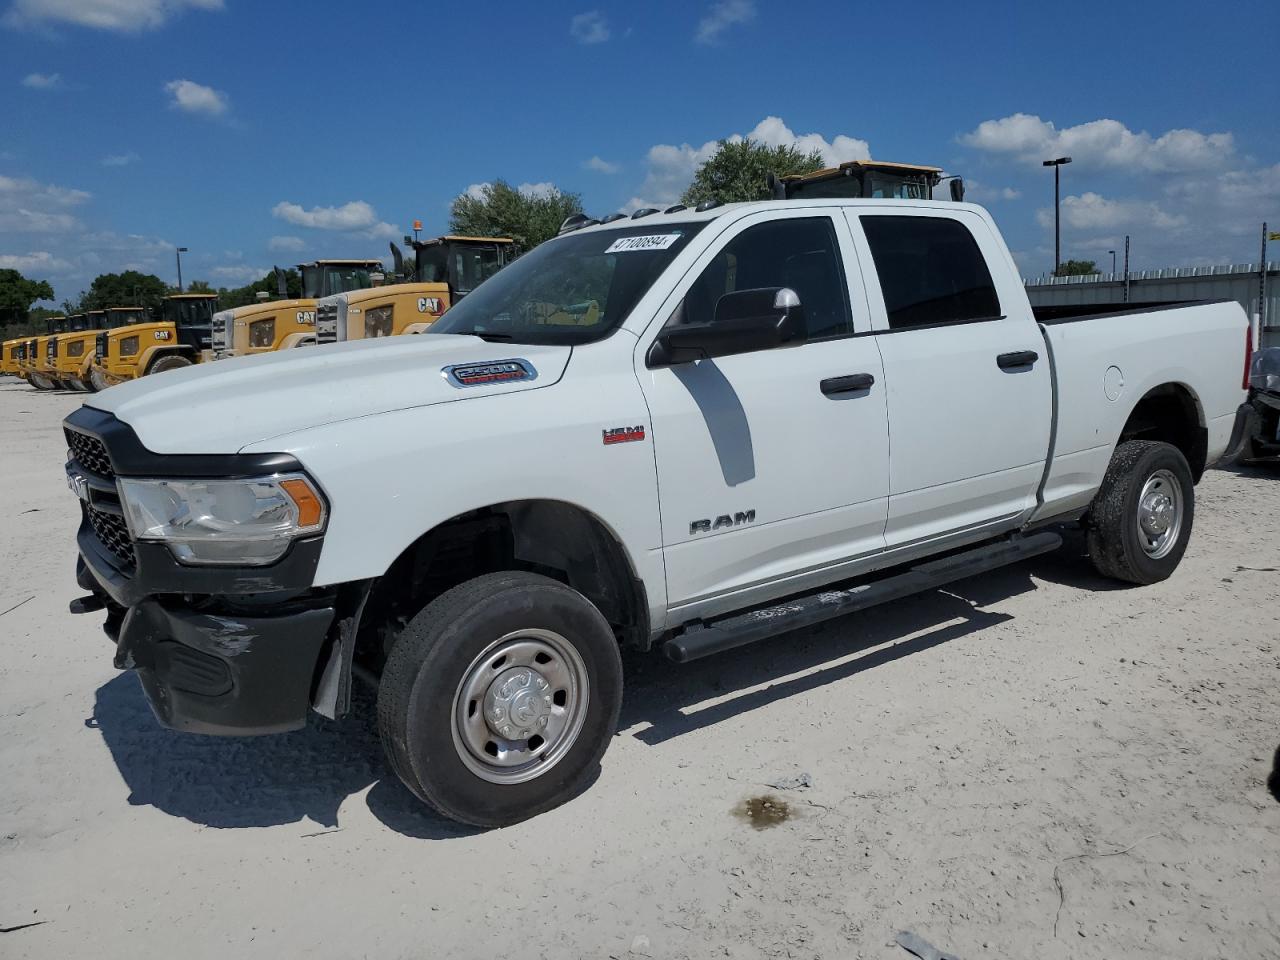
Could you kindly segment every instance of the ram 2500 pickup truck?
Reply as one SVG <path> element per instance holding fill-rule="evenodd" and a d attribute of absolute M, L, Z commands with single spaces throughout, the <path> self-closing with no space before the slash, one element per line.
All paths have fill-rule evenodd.
<path fill-rule="evenodd" d="M 958 202 L 800 199 L 658 211 L 568 230 L 505 268 L 418 337 L 368 340 L 205 365 L 108 389 L 66 419 L 69 483 L 82 502 L 76 611 L 104 610 L 119 667 L 135 669 L 160 722 L 179 730 L 236 736 L 298 729 L 312 710 L 332 718 L 348 712 L 353 676 L 377 682 L 377 725 L 392 768 L 418 797 L 450 817 L 483 826 L 509 824 L 560 804 L 588 785 L 616 726 L 623 689 L 619 645 L 660 649 L 675 661 L 692 660 L 1051 550 L 1061 542 L 1054 526 L 1082 521 L 1096 569 L 1123 582 L 1149 584 L 1173 574 L 1191 537 L 1196 481 L 1226 448 L 1243 398 L 1249 329 L 1240 306 L 1227 302 L 1036 319 L 1000 233 L 984 209 Z"/>

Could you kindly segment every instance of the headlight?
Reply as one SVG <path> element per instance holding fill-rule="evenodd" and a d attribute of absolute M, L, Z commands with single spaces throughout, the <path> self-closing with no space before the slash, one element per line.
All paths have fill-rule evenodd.
<path fill-rule="evenodd" d="M 188 564 L 230 564 L 255 566 L 272 563 L 284 554 L 295 537 L 321 532 L 327 516 L 324 501 L 310 481 L 299 475 L 242 480 L 138 480 L 121 478 L 118 483 L 130 532 L 135 540 L 166 542 L 177 561 Z"/>
<path fill-rule="evenodd" d="M 138 354 L 139 342 L 139 336 L 130 336 L 123 338 L 120 342 L 120 356 L 132 356 Z"/>

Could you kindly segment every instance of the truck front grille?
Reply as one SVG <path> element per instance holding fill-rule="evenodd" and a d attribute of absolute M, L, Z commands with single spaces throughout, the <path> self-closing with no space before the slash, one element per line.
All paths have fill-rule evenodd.
<path fill-rule="evenodd" d="M 86 503 L 85 507 L 86 515 L 97 537 L 112 554 L 130 568 L 134 566 L 136 558 L 131 538 L 123 516 L 99 510 Z"/>
<path fill-rule="evenodd" d="M 318 344 L 337 342 L 337 327 L 338 307 L 336 303 L 322 303 L 317 306 L 316 319 L 316 336 Z"/>
<path fill-rule="evenodd" d="M 76 431 L 64 428 L 64 432 L 73 460 L 86 471 L 106 480 L 113 480 L 115 476 L 106 448 L 98 438 Z"/>

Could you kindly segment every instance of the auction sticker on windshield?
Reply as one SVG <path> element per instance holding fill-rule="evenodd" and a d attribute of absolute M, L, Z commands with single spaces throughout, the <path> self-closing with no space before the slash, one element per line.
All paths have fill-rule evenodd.
<path fill-rule="evenodd" d="M 621 238 L 613 242 L 603 253 L 607 253 L 661 250 L 666 249 L 683 236 L 680 232 L 671 234 L 635 236 Z"/>

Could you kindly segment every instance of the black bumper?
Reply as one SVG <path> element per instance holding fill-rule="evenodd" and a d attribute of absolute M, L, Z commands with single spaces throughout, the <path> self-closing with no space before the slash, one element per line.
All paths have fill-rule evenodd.
<path fill-rule="evenodd" d="M 121 624 L 117 644 L 117 666 L 136 669 L 157 718 L 167 727 L 186 732 L 221 735 L 253 735 L 283 732 L 304 727 L 311 702 L 312 684 L 319 655 L 335 615 L 332 607 L 302 609 L 282 615 L 252 616 L 227 612 L 200 612 L 150 599 L 130 609 Z"/>

